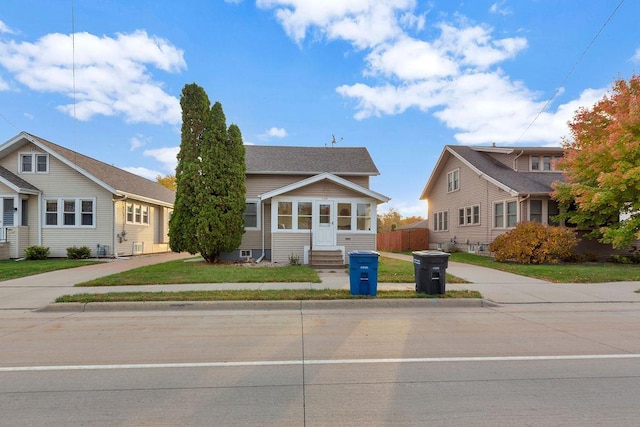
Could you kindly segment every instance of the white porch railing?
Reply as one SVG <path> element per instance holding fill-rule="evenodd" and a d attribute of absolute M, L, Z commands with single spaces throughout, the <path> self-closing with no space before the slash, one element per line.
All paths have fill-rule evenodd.
<path fill-rule="evenodd" d="M 5 227 L 0 227 L 0 242 L 6 242 L 7 240 L 7 228 Z"/>

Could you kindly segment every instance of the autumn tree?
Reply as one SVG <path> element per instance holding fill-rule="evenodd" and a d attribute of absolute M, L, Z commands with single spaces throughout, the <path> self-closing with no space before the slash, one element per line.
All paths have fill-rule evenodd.
<path fill-rule="evenodd" d="M 628 82 L 621 79 L 615 82 L 611 91 L 592 107 L 579 109 L 569 124 L 570 137 L 564 140 L 565 156 L 557 165 L 565 174 L 565 183 L 559 182 L 555 184 L 554 196 L 560 203 L 563 213 L 560 217 L 580 227 L 593 229 L 589 236 L 598 238 L 602 243 L 611 243 L 614 248 L 626 248 L 640 236 L 640 76 L 633 76 Z"/>
<path fill-rule="evenodd" d="M 160 175 L 156 175 L 156 182 L 171 190 L 175 191 L 176 187 L 176 178 L 174 174 L 168 174 L 164 176 Z"/>
<path fill-rule="evenodd" d="M 205 90 L 194 83 L 184 87 L 181 98 L 182 118 L 181 142 L 176 170 L 176 198 L 169 226 L 170 247 L 174 251 L 179 252 L 200 253 L 207 262 L 218 262 L 220 253 L 232 251 L 239 246 L 244 232 L 243 215 L 245 207 L 245 169 L 244 148 L 240 131 L 235 124 L 226 129 L 226 120 L 220 103 L 215 103 L 212 108 Z"/>

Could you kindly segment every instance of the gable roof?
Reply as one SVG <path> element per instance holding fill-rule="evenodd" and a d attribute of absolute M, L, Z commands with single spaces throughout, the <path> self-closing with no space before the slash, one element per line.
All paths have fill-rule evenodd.
<path fill-rule="evenodd" d="M 160 184 L 124 170 L 68 149 L 26 132 L 21 133 L 0 147 L 0 158 L 4 152 L 30 142 L 88 178 L 97 184 L 114 194 L 132 196 L 138 199 L 170 206 L 174 203 L 175 193 Z"/>
<path fill-rule="evenodd" d="M 245 145 L 246 174 L 297 174 L 314 175 L 326 172 L 337 175 L 353 175 L 372 176 L 380 174 L 366 148 L 362 147 L 302 147 Z"/>
<path fill-rule="evenodd" d="M 22 193 L 33 194 L 37 194 L 41 191 L 37 188 L 5 168 L 0 165 L 0 181 L 17 192 Z"/>
<path fill-rule="evenodd" d="M 327 180 L 354 191 L 375 199 L 381 203 L 388 202 L 390 198 L 379 193 L 373 191 L 342 178 L 327 172 L 325 172 L 279 188 L 260 195 L 260 200 L 266 200 L 277 196 L 306 186 L 323 180 Z"/>
<path fill-rule="evenodd" d="M 491 152 L 498 152 L 491 147 L 475 147 L 446 145 L 421 195 L 420 200 L 427 199 L 449 156 L 453 156 L 457 158 L 481 177 L 508 192 L 513 196 L 531 194 L 549 194 L 552 190 L 551 186 L 553 182 L 565 180 L 562 172 L 519 172 L 505 165 L 486 153 Z M 537 147 L 505 148 L 501 147 L 499 152 L 509 154 L 518 151 L 523 154 L 527 152 L 555 152 L 562 153 L 562 149 L 555 147 Z"/>

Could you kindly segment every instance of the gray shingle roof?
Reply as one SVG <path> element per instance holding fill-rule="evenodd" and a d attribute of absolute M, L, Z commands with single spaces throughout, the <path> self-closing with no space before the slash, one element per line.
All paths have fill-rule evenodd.
<path fill-rule="evenodd" d="M 487 154 L 473 149 L 467 146 L 459 146 L 449 145 L 447 147 L 462 157 L 468 162 L 483 173 L 495 180 L 500 182 L 519 193 L 524 194 L 535 193 L 537 194 L 548 193 L 552 191 L 551 184 L 556 181 L 564 181 L 564 175 L 560 172 L 521 172 L 515 171 L 501 163 Z"/>
<path fill-rule="evenodd" d="M 18 188 L 22 190 L 30 190 L 36 192 L 40 191 L 36 187 L 31 184 L 0 165 L 0 176 L 7 181 L 14 185 Z"/>
<path fill-rule="evenodd" d="M 155 182 L 118 168 L 68 149 L 31 134 L 27 134 L 31 138 L 68 160 L 106 184 L 118 191 L 131 194 L 166 203 L 173 204 L 175 200 L 175 193 L 162 185 Z"/>
<path fill-rule="evenodd" d="M 338 175 L 359 175 L 370 176 L 379 175 L 379 172 L 366 148 L 362 147 L 305 147 L 245 145 L 247 174 L 315 174 L 326 172 Z"/>

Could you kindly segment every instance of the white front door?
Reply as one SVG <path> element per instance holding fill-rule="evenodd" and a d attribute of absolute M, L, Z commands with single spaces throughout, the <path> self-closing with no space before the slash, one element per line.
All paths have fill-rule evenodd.
<path fill-rule="evenodd" d="M 314 246 L 334 246 L 336 243 L 336 230 L 334 216 L 334 209 L 335 203 L 332 201 L 318 201 L 316 204 L 316 215 L 314 215 L 314 237 L 313 242 Z"/>

